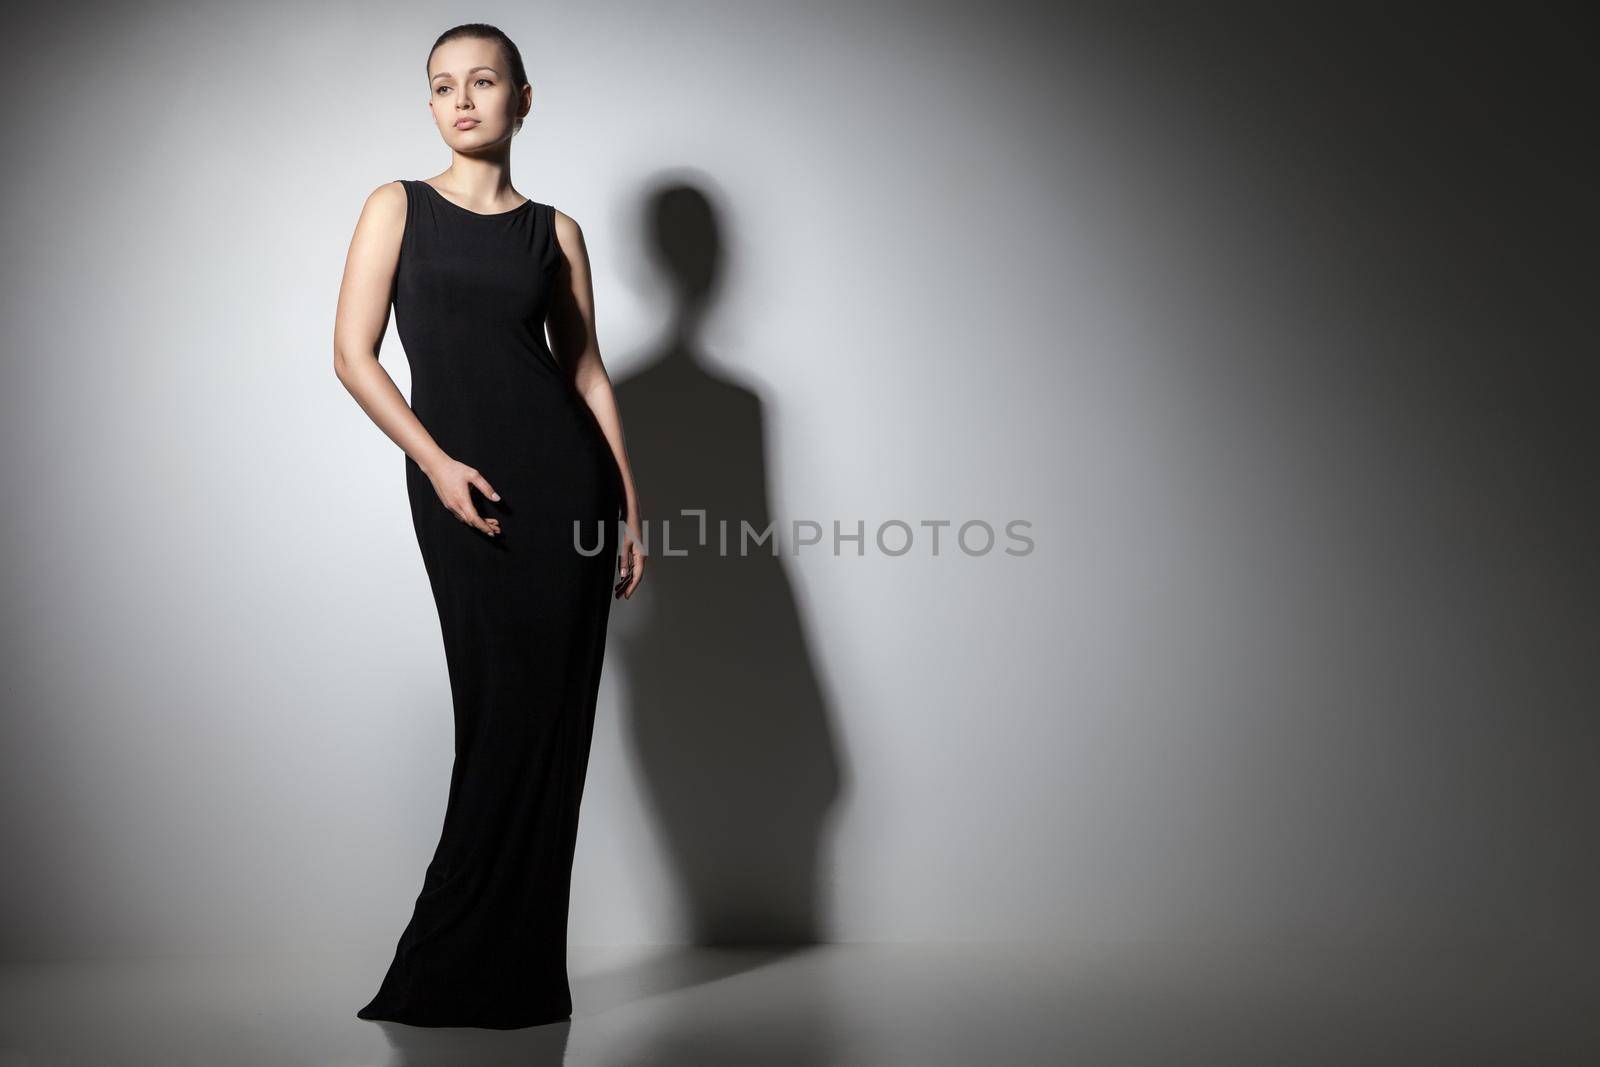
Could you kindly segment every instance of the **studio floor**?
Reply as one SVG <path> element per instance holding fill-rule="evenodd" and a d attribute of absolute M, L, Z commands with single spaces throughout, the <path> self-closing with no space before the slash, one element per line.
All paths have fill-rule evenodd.
<path fill-rule="evenodd" d="M 571 1021 L 515 1031 L 415 1028 L 354 1018 L 389 960 L 384 948 L 261 957 L 183 957 L 11 964 L 0 971 L 0 1066 L 143 1067 L 372 1067 L 424 1065 L 796 1065 L 992 1067 L 996 1065 L 1347 1065 L 1590 1064 L 1600 1062 L 1597 967 L 1573 950 L 1509 946 L 1442 947 L 1391 943 L 1335 948 L 1280 943 L 1253 946 L 1110 942 L 1030 944 L 844 944 L 791 950 L 571 947 L 568 966 L 576 1009 Z"/>

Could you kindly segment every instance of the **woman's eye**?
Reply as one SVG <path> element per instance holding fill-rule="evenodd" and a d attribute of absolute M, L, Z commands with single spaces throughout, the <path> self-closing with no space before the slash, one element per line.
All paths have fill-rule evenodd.
<path fill-rule="evenodd" d="M 450 86 L 439 86 L 436 90 L 436 94 L 442 94 L 448 90 Z"/>
<path fill-rule="evenodd" d="M 489 79 L 483 78 L 479 78 L 477 84 L 492 84 Z"/>

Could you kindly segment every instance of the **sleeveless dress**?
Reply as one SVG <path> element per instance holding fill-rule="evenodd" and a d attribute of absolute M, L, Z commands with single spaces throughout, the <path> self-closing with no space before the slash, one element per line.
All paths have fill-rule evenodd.
<path fill-rule="evenodd" d="M 404 470 L 414 530 L 439 617 L 453 706 L 455 755 L 440 838 L 382 986 L 357 1017 L 426 1026 L 520 1027 L 569 1018 L 572 1008 L 566 965 L 567 916 L 578 819 L 590 749 L 624 500 L 620 471 L 600 426 L 544 340 L 544 319 L 561 258 L 551 206 L 529 200 L 511 211 L 485 214 L 462 208 L 421 180 L 402 180 L 409 203 L 393 296 L 397 330 L 412 370 L 412 410 L 448 456 L 476 468 L 502 496 L 497 503 L 471 490 L 479 515 L 499 518 L 502 534 L 493 538 L 463 523 L 440 501 L 427 476 L 408 455 Z"/>

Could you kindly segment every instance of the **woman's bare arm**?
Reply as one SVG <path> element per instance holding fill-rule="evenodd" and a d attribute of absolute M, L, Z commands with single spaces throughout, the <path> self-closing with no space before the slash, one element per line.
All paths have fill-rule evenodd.
<path fill-rule="evenodd" d="M 577 222 L 558 209 L 554 213 L 557 238 L 563 257 L 554 286 L 547 321 L 553 353 L 593 412 L 608 441 L 620 472 L 625 494 L 624 514 L 628 527 L 620 560 L 620 579 L 613 594 L 630 598 L 643 576 L 644 555 L 638 546 L 637 533 L 641 528 L 640 505 L 628 458 L 623 430 L 613 388 L 602 359 L 597 338 L 590 266 L 583 234 Z"/>
<path fill-rule="evenodd" d="M 498 500 L 498 494 L 477 470 L 446 455 L 423 426 L 378 358 L 387 327 L 406 216 L 407 193 L 397 181 L 380 186 L 367 198 L 352 237 L 338 299 L 334 335 L 334 370 L 338 378 L 374 422 L 427 474 L 442 502 L 462 521 L 493 537 L 499 533 L 499 520 L 479 517 L 469 490 L 474 485 L 487 497 Z"/>

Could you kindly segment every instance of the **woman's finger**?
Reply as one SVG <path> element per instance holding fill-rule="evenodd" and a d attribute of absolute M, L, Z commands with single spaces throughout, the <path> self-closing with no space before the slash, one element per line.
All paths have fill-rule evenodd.
<path fill-rule="evenodd" d="M 487 497 L 492 500 L 498 501 L 501 497 L 498 493 L 486 479 L 480 474 L 474 472 L 470 479 L 471 483 L 479 488 L 480 491 Z"/>
<path fill-rule="evenodd" d="M 461 516 L 468 525 L 486 534 L 493 536 L 498 530 L 494 527 L 490 527 L 477 512 L 470 502 L 462 506 Z"/>
<path fill-rule="evenodd" d="M 630 599 L 642 578 L 644 557 L 635 546 L 630 546 L 632 555 L 629 578 L 624 595 Z"/>

